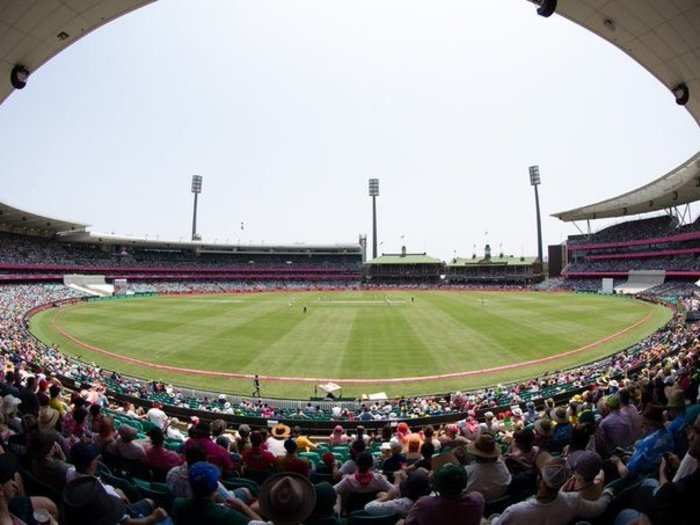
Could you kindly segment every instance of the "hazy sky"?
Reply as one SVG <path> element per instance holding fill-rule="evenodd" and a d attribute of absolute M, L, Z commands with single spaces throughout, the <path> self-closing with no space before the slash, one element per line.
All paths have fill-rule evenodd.
<path fill-rule="evenodd" d="M 542 175 L 541 195 L 545 244 L 557 243 L 576 229 L 547 215 L 616 195 L 658 177 L 695 153 L 700 145 L 700 130 L 687 112 L 675 104 L 671 94 L 637 63 L 595 35 L 557 16 L 543 20 L 526 0 L 386 1 L 161 0 L 104 26 L 63 52 L 33 74 L 27 87 L 0 106 L 0 200 L 29 210 L 92 224 L 93 230 L 174 239 L 189 236 L 192 200 L 189 188 L 192 173 L 205 177 L 198 224 L 205 241 L 354 243 L 359 233 L 371 233 L 371 204 L 367 194 L 367 178 L 380 178 L 379 223 L 380 251 L 398 251 L 404 234 L 409 251 L 425 251 L 443 258 L 470 254 L 474 243 L 481 254 L 486 232 L 493 248 L 518 255 L 536 254 L 534 203 L 526 167 L 539 163 Z"/>

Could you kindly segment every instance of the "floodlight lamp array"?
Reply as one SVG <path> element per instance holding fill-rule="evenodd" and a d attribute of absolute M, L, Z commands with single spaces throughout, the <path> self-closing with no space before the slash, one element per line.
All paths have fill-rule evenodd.
<path fill-rule="evenodd" d="M 379 196 L 379 179 L 375 178 L 371 178 L 370 180 L 369 178 L 369 196 L 374 197 Z"/>
<path fill-rule="evenodd" d="M 202 176 L 197 175 L 193 175 L 191 189 L 192 193 L 198 194 L 202 192 Z"/>

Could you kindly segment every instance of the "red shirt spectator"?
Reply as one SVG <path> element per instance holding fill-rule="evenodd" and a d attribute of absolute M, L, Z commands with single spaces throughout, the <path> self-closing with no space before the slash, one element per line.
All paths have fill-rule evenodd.
<path fill-rule="evenodd" d="M 287 472 L 293 472 L 298 473 L 306 477 L 308 477 L 310 470 L 310 463 L 300 458 L 296 455 L 297 448 L 296 439 L 290 438 L 285 441 L 284 446 L 287 453 L 285 456 L 278 458 L 278 466 L 280 471 Z"/>
<path fill-rule="evenodd" d="M 247 469 L 264 471 L 273 469 L 276 463 L 276 457 L 269 452 L 258 448 L 250 448 L 244 452 L 243 461 Z"/>
<path fill-rule="evenodd" d="M 146 450 L 145 457 L 146 455 L 145 463 L 151 469 L 161 472 L 166 473 L 171 469 L 183 463 L 183 458 L 179 455 L 163 447 L 164 437 L 162 430 L 156 427 L 147 432 L 151 442 L 151 446 Z"/>
<path fill-rule="evenodd" d="M 235 466 L 229 453 L 222 447 L 211 440 L 210 433 L 210 425 L 206 422 L 199 422 L 191 432 L 191 436 L 186 442 L 184 448 L 185 451 L 193 447 L 199 447 L 205 452 L 208 462 L 212 463 L 220 468 L 224 476 L 232 474 L 235 470 Z"/>
<path fill-rule="evenodd" d="M 257 431 L 253 431 L 250 436 L 251 445 L 250 448 L 246 449 L 243 454 L 243 461 L 246 469 L 258 471 L 265 471 L 274 470 L 277 463 L 277 457 L 262 447 L 263 437 L 261 433 Z"/>
<path fill-rule="evenodd" d="M 175 453 L 166 449 L 161 446 L 149 448 L 146 452 L 146 463 L 149 468 L 160 471 L 166 471 L 183 463 L 182 457 Z"/>
<path fill-rule="evenodd" d="M 298 473 L 304 476 L 308 477 L 310 469 L 309 463 L 295 456 L 288 455 L 278 459 L 279 470 L 285 472 L 293 472 Z"/>

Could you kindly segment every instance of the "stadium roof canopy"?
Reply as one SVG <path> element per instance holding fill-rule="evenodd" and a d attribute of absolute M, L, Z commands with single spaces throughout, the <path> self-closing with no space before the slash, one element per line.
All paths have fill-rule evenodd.
<path fill-rule="evenodd" d="M 689 99 L 685 107 L 700 125 L 700 0 L 557 0 L 556 13 L 586 28 L 615 45 L 638 62 L 667 87 L 670 91 L 684 82 L 689 88 Z M 673 104 L 673 96 L 669 92 L 669 102 Z"/>
<path fill-rule="evenodd" d="M 684 163 L 667 174 L 641 187 L 618 196 L 593 204 L 567 211 L 553 214 L 554 217 L 566 222 L 581 220 L 590 220 L 640 214 L 668 208 L 700 200 L 700 152 Z"/>
<path fill-rule="evenodd" d="M 0 0 L 0 104 L 14 91 L 10 79 L 13 68 L 18 64 L 24 66 L 30 74 L 58 53 L 93 30 L 135 9 L 152 2 L 154 0 Z"/>
<path fill-rule="evenodd" d="M 53 218 L 36 214 L 18 209 L 0 202 L 0 229 L 10 232 L 46 236 L 52 236 L 64 232 L 69 232 L 84 231 L 88 225 Z"/>
<path fill-rule="evenodd" d="M 618 47 L 632 57 L 661 81 L 670 90 L 683 83 L 689 87 L 689 98 L 686 107 L 700 125 L 700 0 L 528 0 L 538 5 L 544 3 L 556 6 L 556 13 L 590 30 Z M 0 0 L 0 104 L 11 93 L 10 74 L 15 65 L 20 64 L 26 67 L 30 74 L 58 53 L 88 33 L 115 19 L 156 0 Z"/>
<path fill-rule="evenodd" d="M 669 103 L 673 105 L 673 90 L 683 83 L 688 89 L 688 99 L 685 107 L 700 125 L 700 0 L 558 0 L 556 13 L 590 30 L 615 45 L 637 61 L 669 89 Z M 564 221 L 587 220 L 624 216 L 655 211 L 695 201 L 700 199 L 700 152 L 678 167 L 657 180 L 624 194 L 598 203 L 552 215 Z M 538 0 L 532 3 L 542 3 Z"/>
<path fill-rule="evenodd" d="M 202 253 L 219 253 L 223 254 L 240 253 L 260 254 L 265 253 L 287 254 L 291 255 L 298 254 L 320 253 L 339 254 L 343 253 L 352 254 L 361 254 L 361 247 L 359 243 L 351 244 L 307 244 L 303 243 L 283 244 L 263 244 L 253 245 L 222 243 L 214 243 L 203 241 L 183 241 L 152 239 L 95 232 L 82 231 L 62 235 L 60 240 L 73 243 L 99 244 L 125 246 L 136 246 L 140 248 L 165 251 L 170 250 L 192 250 Z"/>

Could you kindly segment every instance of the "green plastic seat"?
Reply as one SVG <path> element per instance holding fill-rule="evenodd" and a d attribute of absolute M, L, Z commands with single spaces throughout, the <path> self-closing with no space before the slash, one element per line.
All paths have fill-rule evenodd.
<path fill-rule="evenodd" d="M 133 483 L 140 489 L 150 489 L 151 483 L 152 482 L 144 480 L 137 478 L 132 478 Z"/>
<path fill-rule="evenodd" d="M 393 514 L 372 515 L 363 510 L 361 511 L 356 511 L 351 513 L 347 523 L 350 525 L 361 525 L 365 524 L 378 525 L 395 525 L 400 518 L 397 514 Z"/>
<path fill-rule="evenodd" d="M 177 452 L 180 448 L 182 445 L 184 443 L 178 440 L 166 440 L 164 443 L 165 448 L 169 450 Z"/>
<path fill-rule="evenodd" d="M 336 457 L 340 456 L 340 460 L 342 461 L 346 461 L 349 457 L 349 447 L 336 446 L 332 448 L 332 452 Z"/>
<path fill-rule="evenodd" d="M 238 477 L 230 477 L 232 478 L 223 479 L 222 482 L 225 487 L 229 490 L 234 490 L 238 488 L 247 488 L 251 493 L 255 497 L 257 497 L 259 490 L 259 485 L 254 481 L 250 479 Z"/>
<path fill-rule="evenodd" d="M 155 505 L 164 508 L 167 512 L 171 512 L 174 501 L 174 496 L 170 491 L 167 485 L 163 483 L 157 483 L 148 483 L 148 487 L 143 487 L 139 485 L 139 490 L 143 498 L 151 498 L 155 503 Z"/>
<path fill-rule="evenodd" d="M 321 460 L 321 456 L 316 452 L 300 452 L 298 455 L 300 458 L 305 459 L 316 465 L 320 464 Z"/>

